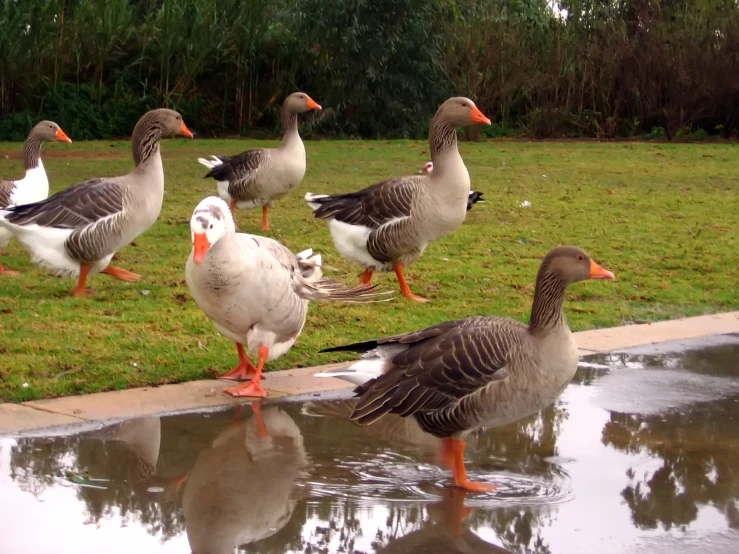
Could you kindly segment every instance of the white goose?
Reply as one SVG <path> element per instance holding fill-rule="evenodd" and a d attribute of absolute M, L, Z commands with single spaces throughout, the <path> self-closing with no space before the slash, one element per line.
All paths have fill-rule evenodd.
<path fill-rule="evenodd" d="M 138 122 L 133 131 L 132 142 L 135 168 L 125 176 L 89 180 L 63 190 L 40 202 L 0 210 L 0 227 L 10 231 L 30 253 L 34 262 L 51 273 L 63 277 L 79 279 L 73 295 L 84 296 L 87 275 L 101 272 L 128 282 L 136 282 L 141 276 L 109 264 L 116 250 L 128 244 L 154 224 L 161 210 L 164 191 L 164 175 L 160 150 L 160 139 L 177 135 L 193 138 L 180 114 L 170 109 L 158 109 L 146 113 Z"/>
<path fill-rule="evenodd" d="M 259 383 L 265 362 L 280 357 L 292 347 L 302 330 L 306 319 L 308 300 L 343 301 L 371 301 L 379 296 L 368 284 L 346 289 L 337 282 L 322 278 L 321 257 L 308 250 L 296 255 L 277 241 L 266 237 L 236 233 L 232 215 L 227 204 L 221 198 L 209 197 L 200 202 L 193 212 L 191 223 L 193 249 L 186 263 L 186 282 L 196 303 L 215 324 L 220 333 L 236 343 L 240 363 L 222 378 L 238 380 L 252 379 L 250 384 L 224 389 L 230 395 L 265 397 L 266 393 Z M 258 356 L 257 366 L 252 365 L 243 346 Z"/>
<path fill-rule="evenodd" d="M 29 133 L 24 144 L 24 161 L 25 173 L 23 178 L 15 180 L 0 180 L 0 209 L 37 202 L 48 197 L 49 189 L 49 182 L 40 155 L 43 142 L 54 141 L 72 142 L 71 140 L 57 124 L 51 121 L 41 121 L 34 126 Z M 4 247 L 12 238 L 12 233 L 6 229 L 0 227 L 0 248 Z M 4 269 L 0 262 L 0 275 L 15 275 L 19 272 Z"/>

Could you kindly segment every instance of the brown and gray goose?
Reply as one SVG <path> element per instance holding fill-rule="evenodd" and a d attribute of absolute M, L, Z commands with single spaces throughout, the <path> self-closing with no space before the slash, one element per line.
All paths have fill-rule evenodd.
<path fill-rule="evenodd" d="M 236 208 L 247 209 L 262 207 L 263 215 L 261 230 L 269 230 L 268 212 L 274 201 L 287 194 L 299 185 L 305 175 L 306 167 L 306 152 L 298 131 L 298 115 L 311 110 L 321 110 L 321 106 L 303 92 L 295 92 L 287 97 L 283 104 L 281 113 L 283 132 L 282 142 L 278 148 L 262 148 L 249 150 L 236 156 L 213 156 L 209 159 L 199 158 L 198 162 L 211 169 L 204 177 L 216 179 L 219 197 L 229 203 L 232 213 Z"/>
<path fill-rule="evenodd" d="M 0 227 L 10 231 L 30 253 L 34 262 L 51 273 L 63 277 L 79 279 L 73 294 L 77 296 L 84 295 L 87 275 L 102 272 L 128 282 L 136 282 L 141 276 L 109 264 L 114 253 L 151 227 L 156 221 L 161 210 L 164 191 L 164 175 L 160 150 L 160 139 L 177 135 L 193 138 L 180 114 L 170 109 L 158 109 L 146 113 L 135 126 L 132 138 L 134 169 L 125 176 L 89 180 L 63 190 L 40 202 L 0 210 Z"/>
<path fill-rule="evenodd" d="M 566 289 L 570 284 L 587 279 L 613 279 L 614 275 L 600 266 L 578 247 L 562 246 L 551 250 L 544 258 L 538 271 L 530 321 L 528 325 L 507 318 L 478 316 L 441 323 L 419 331 L 325 350 L 325 352 L 348 351 L 365 353 L 351 368 L 324 372 L 318 376 L 334 376 L 353 382 L 366 381 L 355 389 L 358 400 L 351 416 L 362 424 L 370 424 L 389 412 L 405 417 L 413 415 L 423 430 L 444 439 L 445 462 L 453 468 L 454 485 L 473 491 L 492 491 L 496 486 L 469 481 L 464 464 L 465 436 L 475 429 L 505 425 L 537 412 L 553 402 L 573 378 L 578 364 L 577 346 L 566 322 L 563 310 Z"/>
<path fill-rule="evenodd" d="M 24 160 L 25 174 L 23 178 L 15 180 L 0 180 L 0 209 L 37 202 L 48 197 L 49 189 L 49 182 L 40 155 L 43 142 L 58 141 L 71 142 L 71 140 L 57 124 L 51 121 L 41 121 L 34 126 L 29 133 L 24 144 Z M 12 232 L 0 227 L 0 248 L 4 247 L 12 239 Z M 13 275 L 19 272 L 5 270 L 0 262 L 0 275 L 4 274 Z"/>
<path fill-rule="evenodd" d="M 429 131 L 430 151 L 435 170 L 430 174 L 395 178 L 375 184 L 354 193 L 332 195 L 306 194 L 305 199 L 315 212 L 315 217 L 327 220 L 335 246 L 342 256 L 365 267 L 360 282 L 370 284 L 374 271 L 395 271 L 403 295 L 418 301 L 427 300 L 412 293 L 405 280 L 403 271 L 405 267 L 420 257 L 428 244 L 449 234 L 461 225 L 465 218 L 470 188 L 469 174 L 457 148 L 457 128 L 472 123 L 491 124 L 470 99 L 456 96 L 446 101 L 440 106 L 432 120 Z"/>

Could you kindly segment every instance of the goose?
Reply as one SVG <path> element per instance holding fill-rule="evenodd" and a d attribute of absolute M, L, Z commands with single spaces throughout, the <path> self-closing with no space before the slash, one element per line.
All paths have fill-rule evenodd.
<path fill-rule="evenodd" d="M 73 142 L 55 122 L 45 120 L 36 124 L 29 133 L 24 144 L 24 160 L 25 174 L 23 178 L 15 180 L 0 180 L 0 209 L 36 202 L 48 198 L 49 188 L 49 182 L 40 155 L 43 142 L 56 141 Z M 6 246 L 12 237 L 12 232 L 0 227 L 0 248 Z M 5 269 L 0 262 L 0 275 L 16 275 L 20 272 Z"/>
<path fill-rule="evenodd" d="M 164 175 L 160 150 L 160 139 L 177 135 L 193 138 L 178 112 L 167 109 L 155 109 L 144 114 L 135 126 L 132 137 L 134 169 L 125 176 L 93 179 L 69 187 L 40 202 L 0 210 L 0 227 L 10 231 L 30 253 L 33 261 L 48 272 L 61 277 L 79 279 L 72 295 L 84 296 L 87 276 L 98 272 L 107 274 L 127 282 L 135 282 L 140 279 L 139 275 L 109 264 L 115 252 L 132 241 L 155 223 L 161 210 L 164 190 Z"/>
<path fill-rule="evenodd" d="M 304 92 L 295 92 L 288 96 L 283 103 L 281 114 L 283 137 L 279 148 L 261 148 L 249 150 L 236 156 L 213 156 L 209 159 L 198 158 L 198 162 L 211 170 L 203 177 L 216 179 L 218 195 L 229 203 L 232 213 L 236 207 L 242 209 L 251 209 L 262 206 L 262 231 L 269 231 L 269 210 L 274 201 L 284 196 L 299 185 L 305 175 L 306 167 L 306 152 L 298 131 L 298 114 L 323 108 Z"/>
<path fill-rule="evenodd" d="M 296 483 L 302 477 L 309 463 L 300 430 L 291 417 L 277 407 L 266 409 L 262 415 L 258 404 L 252 404 L 255 416 L 246 421 L 230 425 L 213 441 L 212 446 L 200 453 L 189 475 L 183 492 L 182 503 L 188 541 L 193 554 L 231 554 L 236 547 L 256 542 L 275 534 L 290 521 L 300 496 Z"/>
<path fill-rule="evenodd" d="M 128 464 L 128 480 L 133 491 L 142 498 L 161 500 L 170 499 L 175 495 L 187 478 L 187 474 L 171 477 L 164 477 L 157 475 L 157 465 L 159 458 L 161 439 L 161 417 L 144 417 L 125 421 L 102 428 L 85 434 L 84 438 L 110 442 L 119 442 L 125 444 L 130 456 Z"/>
<path fill-rule="evenodd" d="M 296 255 L 275 239 L 235 232 L 233 217 L 228 205 L 219 197 L 208 197 L 199 203 L 192 214 L 191 225 L 193 248 L 186 262 L 186 282 L 194 300 L 222 335 L 236 343 L 239 362 L 235 368 L 224 375 L 223 379 L 244 380 L 251 378 L 251 383 L 224 389 L 229 395 L 264 397 L 266 393 L 260 384 L 264 364 L 281 356 L 291 348 L 303 329 L 309 300 L 344 301 L 370 301 L 385 293 L 373 293 L 373 287 L 365 284 L 346 289 L 337 282 L 322 278 L 321 257 L 309 249 Z M 243 346 L 259 356 L 257 366 L 252 365 Z"/>
<path fill-rule="evenodd" d="M 537 276 L 530 321 L 528 325 L 503 317 L 476 316 L 445 322 L 414 332 L 323 350 L 327 352 L 347 351 L 363 353 L 361 359 L 350 367 L 350 372 L 376 375 L 353 390 L 358 398 L 351 417 L 361 424 L 371 424 L 388 412 L 405 417 L 413 415 L 423 430 L 442 439 L 446 463 L 453 468 L 453 485 L 472 491 L 483 492 L 494 490 L 496 485 L 474 482 L 468 479 L 464 463 L 465 436 L 478 428 L 505 425 L 537 412 L 553 402 L 573 378 L 578 364 L 577 346 L 564 317 L 563 306 L 567 285 L 587 279 L 614 279 L 614 274 L 600 266 L 578 247 L 562 246 L 553 249 L 543 258 Z M 316 374 L 323 377 L 332 376 L 351 381 L 346 371 L 337 370 Z"/>
<path fill-rule="evenodd" d="M 305 199 L 317 218 L 327 220 L 335 246 L 341 255 L 365 268 L 360 283 L 370 284 L 374 272 L 394 270 L 403 295 L 415 301 L 426 302 L 425 298 L 412 293 L 404 277 L 404 268 L 420 257 L 428 244 L 449 234 L 464 222 L 470 190 L 470 177 L 457 148 L 457 127 L 474 123 L 491 123 L 469 98 L 455 97 L 446 101 L 440 106 L 432 120 L 429 131 L 430 152 L 436 169 L 430 174 L 394 178 L 370 186 L 354 193 L 331 195 L 307 193 Z"/>
<path fill-rule="evenodd" d="M 483 198 L 482 199 L 483 194 L 482 192 L 470 190 L 467 203 L 467 210 L 469 211 L 475 203 L 480 202 L 485 202 Z M 429 161 L 422 167 L 419 173 L 423 173 L 430 174 L 433 170 L 433 162 Z"/>

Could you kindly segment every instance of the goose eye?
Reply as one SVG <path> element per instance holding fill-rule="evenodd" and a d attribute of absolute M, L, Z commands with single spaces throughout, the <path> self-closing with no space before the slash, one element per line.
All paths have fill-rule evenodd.
<path fill-rule="evenodd" d="M 209 229 L 213 229 L 213 225 L 212 222 L 209 226 Z"/>
<path fill-rule="evenodd" d="M 584 257 L 582 255 L 578 255 L 578 260 L 582 261 L 583 259 L 584 261 Z"/>

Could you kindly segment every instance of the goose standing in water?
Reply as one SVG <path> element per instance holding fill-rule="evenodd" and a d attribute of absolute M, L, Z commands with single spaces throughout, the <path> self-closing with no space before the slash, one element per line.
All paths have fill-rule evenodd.
<path fill-rule="evenodd" d="M 467 210 L 469 211 L 475 203 L 479 202 L 484 203 L 483 194 L 482 192 L 470 190 L 469 197 L 468 195 Z M 422 168 L 418 173 L 423 173 L 430 174 L 433 170 L 433 162 L 429 161 Z"/>
<path fill-rule="evenodd" d="M 360 283 L 370 284 L 374 271 L 395 271 L 403 296 L 425 303 L 426 299 L 412 293 L 404 278 L 404 268 L 421 256 L 428 244 L 449 234 L 461 225 L 465 218 L 470 190 L 470 177 L 457 148 L 457 128 L 472 123 L 491 124 L 488 120 L 469 98 L 455 97 L 444 102 L 436 112 L 429 129 L 429 141 L 434 170 L 431 174 L 395 178 L 375 184 L 354 193 L 332 195 L 306 194 L 305 199 L 318 218 L 327 220 L 335 246 L 342 256 L 365 267 Z"/>
<path fill-rule="evenodd" d="M 452 467 L 454 485 L 472 491 L 492 491 L 495 485 L 472 482 L 468 479 L 464 463 L 465 436 L 476 429 L 504 425 L 535 413 L 553 402 L 574 377 L 578 363 L 577 347 L 564 315 L 563 306 L 567 285 L 587 279 L 613 279 L 614 275 L 600 266 L 578 247 L 564 246 L 552 249 L 544 258 L 538 271 L 530 321 L 528 325 L 507 318 L 478 316 L 438 324 L 419 331 L 323 350 L 327 352 L 347 351 L 364 353 L 363 357 L 348 369 L 339 369 L 316 374 L 321 377 L 334 376 L 356 383 L 359 376 L 376 375 L 355 389 L 358 399 L 351 417 L 363 424 L 371 424 L 388 412 L 405 417 L 413 415 L 423 430 L 444 439 L 445 463 Z"/>
<path fill-rule="evenodd" d="M 132 138 L 134 169 L 125 176 L 89 180 L 62 190 L 44 201 L 0 210 L 0 227 L 10 231 L 30 253 L 33 261 L 50 273 L 63 277 L 79 279 L 72 295 L 81 296 L 86 292 L 85 286 L 88 275 L 102 272 L 127 282 L 136 282 L 141 276 L 109 264 L 115 252 L 135 239 L 154 224 L 161 210 L 164 191 L 164 174 L 160 150 L 160 139 L 177 135 L 193 138 L 180 114 L 170 109 L 158 109 L 146 113 L 135 126 Z"/>
<path fill-rule="evenodd" d="M 25 174 L 23 178 L 10 181 L 0 179 L 0 209 L 37 202 L 48 197 L 49 189 L 49 182 L 40 156 L 43 142 L 56 141 L 73 142 L 57 124 L 51 121 L 41 121 L 32 128 L 27 137 L 24 146 L 24 162 Z M 0 248 L 6 246 L 13 236 L 11 232 L 4 228 L 0 228 Z M 0 275 L 17 275 L 17 271 L 5 270 L 0 262 Z"/>
<path fill-rule="evenodd" d="M 306 152 L 298 131 L 298 115 L 311 110 L 321 110 L 321 106 L 306 94 L 301 92 L 295 92 L 285 99 L 281 111 L 283 134 L 282 142 L 278 148 L 261 148 L 249 150 L 236 156 L 213 156 L 209 159 L 199 158 L 198 162 L 211 169 L 204 177 L 216 179 L 219 196 L 225 201 L 229 202 L 231 211 L 235 213 L 235 208 L 246 209 L 262 207 L 263 216 L 261 230 L 269 230 L 269 210 L 274 201 L 287 194 L 299 185 L 305 175 L 306 167 Z"/>
<path fill-rule="evenodd" d="M 191 223 L 193 248 L 186 264 L 186 282 L 195 302 L 214 323 L 220 333 L 236 343 L 239 364 L 222 378 L 238 380 L 252 379 L 249 384 L 229 388 L 224 391 L 234 396 L 265 397 L 267 392 L 259 385 L 264 364 L 285 354 L 294 344 L 305 324 L 309 300 L 359 302 L 376 300 L 380 295 L 369 284 L 346 288 L 334 281 L 322 278 L 321 257 L 308 250 L 295 255 L 287 248 L 271 238 L 240 233 L 236 233 L 232 214 L 224 201 L 216 197 L 209 197 L 200 202 L 193 212 Z M 259 357 L 256 367 L 249 361 L 244 345 Z"/>

